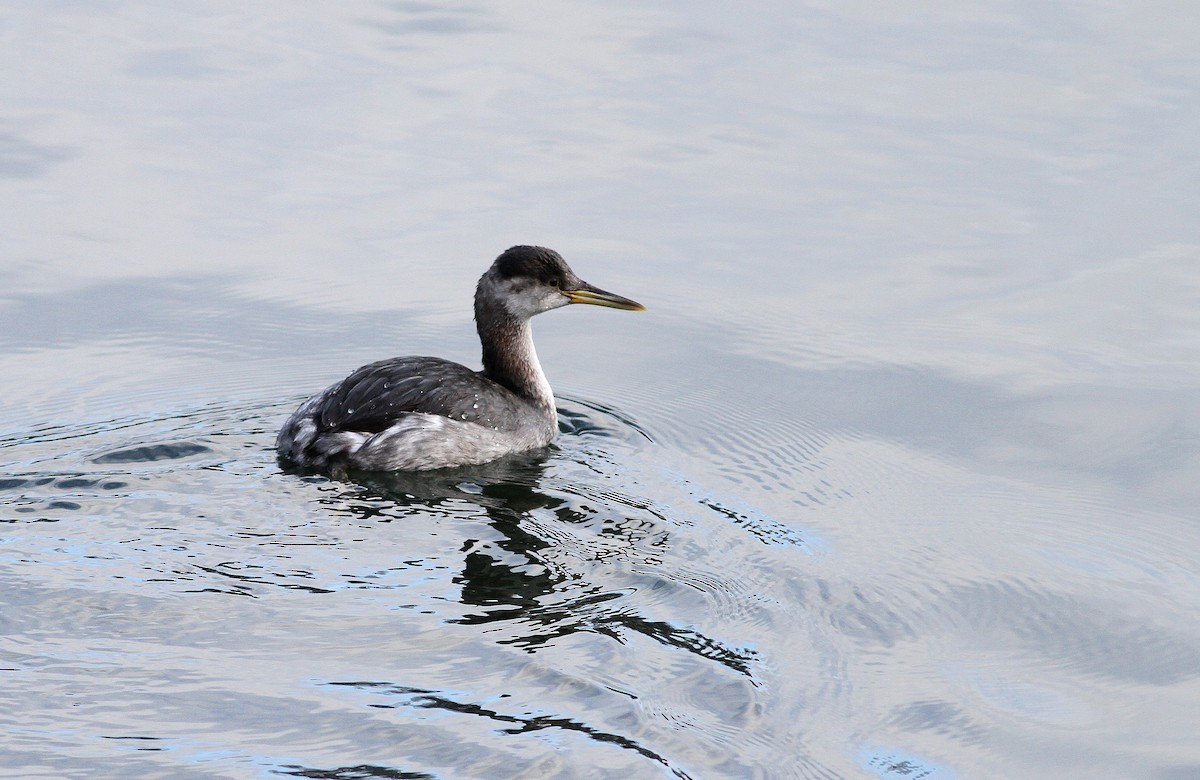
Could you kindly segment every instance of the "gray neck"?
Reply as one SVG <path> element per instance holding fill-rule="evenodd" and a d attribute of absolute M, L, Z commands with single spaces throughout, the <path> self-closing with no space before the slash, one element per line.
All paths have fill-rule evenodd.
<path fill-rule="evenodd" d="M 476 323 L 482 346 L 483 375 L 537 406 L 551 418 L 555 415 L 552 391 L 539 363 L 534 346 L 530 324 L 527 319 L 518 319 L 497 307 L 476 304 Z"/>

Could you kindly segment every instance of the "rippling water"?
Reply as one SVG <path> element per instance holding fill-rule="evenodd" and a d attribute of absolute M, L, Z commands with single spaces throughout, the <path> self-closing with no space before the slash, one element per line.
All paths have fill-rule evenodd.
<path fill-rule="evenodd" d="M 640 5 L 488 6 L 359 1 L 325 9 L 272 2 L 234 10 L 199 5 L 15 4 L 0 11 L 0 212 L 0 773 L 19 778 L 190 777 L 1186 778 L 1200 776 L 1200 576 L 1200 239 L 1196 137 L 1200 137 L 1200 13 L 1105 5 L 766 4 L 753 11 Z M 338 482 L 280 467 L 271 448 L 277 427 L 302 398 L 363 363 L 393 354 L 435 354 L 477 364 L 469 301 L 477 274 L 507 245 L 533 242 L 559 248 L 585 279 L 648 304 L 647 314 L 568 309 L 535 321 L 539 352 L 558 394 L 561 435 L 552 449 L 475 468 Z"/>

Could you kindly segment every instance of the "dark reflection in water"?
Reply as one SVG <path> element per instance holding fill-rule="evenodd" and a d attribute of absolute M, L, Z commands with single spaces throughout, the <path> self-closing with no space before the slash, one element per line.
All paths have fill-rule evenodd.
<path fill-rule="evenodd" d="M 654 441 L 649 432 L 628 415 L 609 405 L 577 399 L 559 395 L 558 402 L 569 402 L 571 406 L 559 406 L 558 411 L 560 433 L 580 436 L 593 435 L 605 438 L 617 438 L 630 431 L 634 432 L 649 442 Z M 583 406 L 584 410 L 577 410 L 572 406 Z"/>
<path fill-rule="evenodd" d="M 98 456 L 93 461 L 98 464 L 137 463 L 179 459 L 211 451 L 209 447 L 201 444 L 188 442 L 179 442 L 135 447 L 111 451 Z"/>
<path fill-rule="evenodd" d="M 498 17 L 482 7 L 454 7 L 431 3 L 402 1 L 382 4 L 381 12 L 377 18 L 363 24 L 395 38 L 410 46 L 430 41 L 428 36 L 451 36 L 485 32 L 494 33 L 503 31 L 503 25 Z"/>
<path fill-rule="evenodd" d="M 387 708 L 412 708 L 441 710 L 446 712 L 482 718 L 494 724 L 508 724 L 498 730 L 504 734 L 517 735 L 549 729 L 559 729 L 582 734 L 595 741 L 613 745 L 633 752 L 669 767 L 669 762 L 663 756 L 641 745 L 637 741 L 618 734 L 601 731 L 582 722 L 569 718 L 540 716 L 518 717 L 475 704 L 456 701 L 432 691 L 408 688 L 380 682 L 355 681 L 351 682 L 328 682 L 332 686 L 344 686 L 366 690 L 374 694 L 387 697 L 390 703 L 371 706 Z M 689 778 L 686 773 L 678 769 L 671 769 L 676 777 Z"/>
<path fill-rule="evenodd" d="M 428 511 L 479 515 L 496 534 L 487 540 L 463 539 L 461 573 L 454 578 L 461 604 L 479 609 L 449 621 L 466 625 L 503 625 L 509 630 L 500 642 L 532 651 L 578 632 L 590 632 L 624 643 L 626 632 L 634 632 L 668 647 L 674 647 L 716 662 L 753 680 L 754 651 L 735 648 L 695 630 L 640 615 L 630 588 L 613 590 L 559 564 L 547 552 L 565 543 L 554 523 L 574 526 L 604 541 L 601 545 L 576 547 L 578 557 L 595 562 L 619 559 L 624 553 L 668 548 L 676 521 L 650 502 L 610 491 L 599 497 L 589 486 L 558 483 L 552 488 L 545 487 L 548 452 L 510 456 L 485 465 L 414 473 L 352 473 L 350 477 L 362 491 L 338 492 L 321 499 L 362 519 L 393 522 Z M 651 437 L 626 416 L 611 415 L 606 408 L 575 403 L 560 416 L 563 436 L 615 438 L 622 427 L 649 442 Z M 604 465 L 588 460 L 593 469 Z"/>
<path fill-rule="evenodd" d="M 22 137 L 12 133 L 0 131 L 0 178 L 19 179 L 32 179 L 41 176 L 53 165 L 68 159 L 74 154 L 75 150 L 61 146 L 41 145 L 33 143 Z"/>
<path fill-rule="evenodd" d="M 330 769 L 317 769 L 291 765 L 287 765 L 273 772 L 280 775 L 307 778 L 314 780 L 371 780 L 377 778 L 381 780 L 437 780 L 438 776 L 421 772 L 413 772 L 388 767 L 362 764 L 364 765 L 341 767 Z"/>

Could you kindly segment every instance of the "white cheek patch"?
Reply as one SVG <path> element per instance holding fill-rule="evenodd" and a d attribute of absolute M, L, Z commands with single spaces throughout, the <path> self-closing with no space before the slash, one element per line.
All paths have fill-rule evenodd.
<path fill-rule="evenodd" d="M 569 304 L 569 299 L 556 289 L 540 285 L 528 279 L 521 278 L 503 282 L 496 287 L 505 310 L 512 316 L 519 319 L 527 319 L 537 314 Z"/>

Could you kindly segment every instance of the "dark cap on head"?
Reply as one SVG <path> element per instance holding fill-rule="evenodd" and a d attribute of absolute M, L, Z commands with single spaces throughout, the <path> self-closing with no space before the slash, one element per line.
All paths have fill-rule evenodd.
<path fill-rule="evenodd" d="M 567 280 L 576 281 L 577 277 L 560 254 L 551 249 L 539 246 L 519 245 L 510 248 L 497 257 L 492 269 L 502 278 L 528 277 L 542 283 L 553 285 Z"/>

